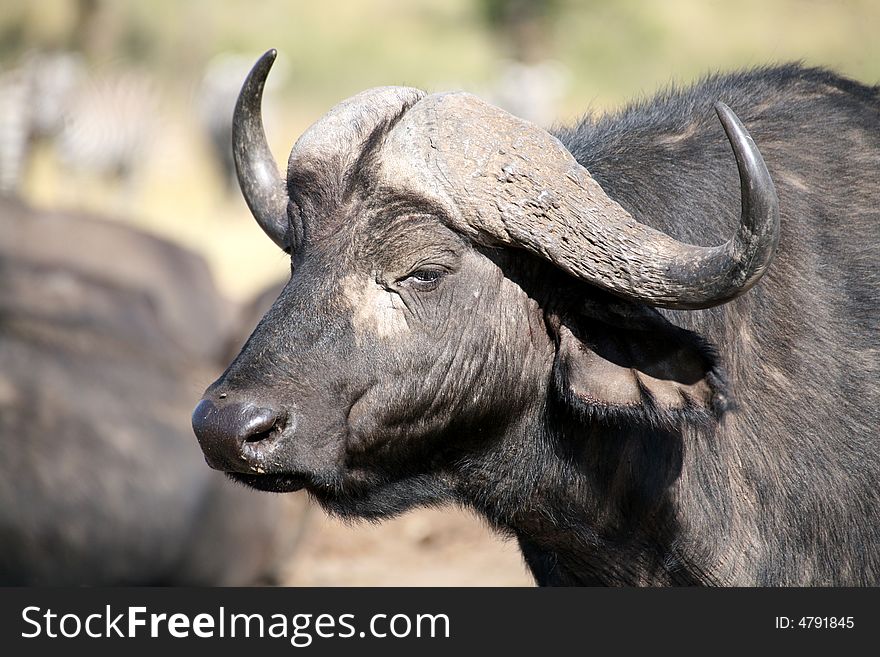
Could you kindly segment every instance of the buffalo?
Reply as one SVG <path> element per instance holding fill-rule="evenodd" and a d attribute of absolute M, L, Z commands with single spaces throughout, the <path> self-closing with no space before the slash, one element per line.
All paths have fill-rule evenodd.
<path fill-rule="evenodd" d="M 237 585 L 279 582 L 303 525 L 302 507 L 248 490 L 205 468 L 201 452 L 191 439 L 185 417 L 200 388 L 218 372 L 212 355 L 228 338 L 213 319 L 227 315 L 202 258 L 172 244 L 125 226 L 78 215 L 34 211 L 23 204 L 1 201 L 0 206 L 0 585 Z"/>
<path fill-rule="evenodd" d="M 270 50 L 257 62 L 244 83 L 235 109 L 234 151 L 242 193 L 262 230 L 291 257 L 291 278 L 237 356 L 192 413 L 194 430 L 209 464 L 253 488 L 270 491 L 307 490 L 326 510 L 343 516 L 382 519 L 421 505 L 460 504 L 478 511 L 498 531 L 515 538 L 540 585 L 866 585 L 880 583 L 880 300 L 880 186 L 880 91 L 822 69 L 788 65 L 715 76 L 552 134 L 465 93 L 429 93 L 405 87 L 373 88 L 339 104 L 301 136 L 291 151 L 285 181 L 272 160 L 260 118 L 261 90 L 276 53 Z"/>

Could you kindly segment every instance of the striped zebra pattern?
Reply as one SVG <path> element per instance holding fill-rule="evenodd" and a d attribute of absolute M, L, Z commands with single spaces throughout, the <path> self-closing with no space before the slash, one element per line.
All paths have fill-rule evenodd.
<path fill-rule="evenodd" d="M 153 82 L 145 75 L 131 71 L 110 71 L 90 75 L 79 55 L 70 53 L 28 55 L 17 67 L 0 74 L 0 195 L 19 196 L 33 148 L 38 141 L 45 140 L 52 144 L 59 164 L 72 172 L 104 177 L 121 178 L 130 176 L 147 152 L 158 125 L 159 94 Z"/>

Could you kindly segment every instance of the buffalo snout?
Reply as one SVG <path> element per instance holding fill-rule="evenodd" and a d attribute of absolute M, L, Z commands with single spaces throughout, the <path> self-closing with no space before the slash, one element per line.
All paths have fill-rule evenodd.
<path fill-rule="evenodd" d="M 194 410 L 192 417 L 192 426 L 209 465 L 218 470 L 248 474 L 265 472 L 265 464 L 278 445 L 287 422 L 286 415 L 273 409 L 240 402 L 207 399 L 203 399 Z"/>

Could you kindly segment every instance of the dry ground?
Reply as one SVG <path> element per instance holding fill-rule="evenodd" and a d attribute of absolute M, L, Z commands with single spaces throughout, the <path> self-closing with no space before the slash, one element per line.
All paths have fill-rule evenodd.
<path fill-rule="evenodd" d="M 418 510 L 382 524 L 361 523 L 351 526 L 328 516 L 316 507 L 310 509 L 309 524 L 298 550 L 282 575 L 282 584 L 289 586 L 533 586 L 534 582 L 524 566 L 515 541 L 500 539 L 472 514 L 453 508 Z"/>

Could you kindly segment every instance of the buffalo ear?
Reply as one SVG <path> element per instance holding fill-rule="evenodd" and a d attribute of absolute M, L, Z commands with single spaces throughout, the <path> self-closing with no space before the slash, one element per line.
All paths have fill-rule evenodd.
<path fill-rule="evenodd" d="M 600 313 L 580 314 L 574 318 L 558 318 L 550 324 L 555 328 L 557 348 L 554 370 L 554 387 L 562 399 L 580 415 L 602 422 L 622 423 L 628 422 L 668 429 L 678 428 L 684 423 L 706 423 L 718 418 L 728 405 L 723 373 L 718 367 L 714 349 L 695 334 L 675 326 L 651 309 L 643 308 L 621 314 L 612 305 Z"/>

